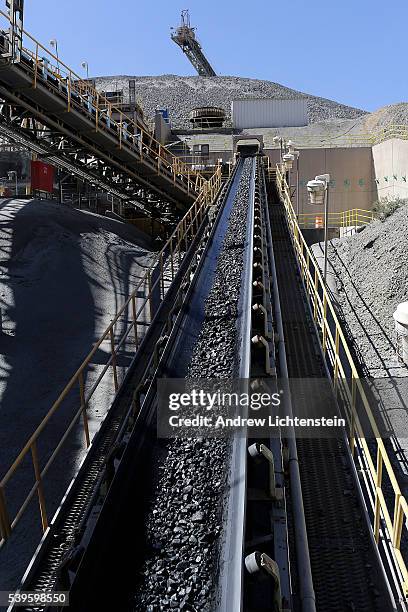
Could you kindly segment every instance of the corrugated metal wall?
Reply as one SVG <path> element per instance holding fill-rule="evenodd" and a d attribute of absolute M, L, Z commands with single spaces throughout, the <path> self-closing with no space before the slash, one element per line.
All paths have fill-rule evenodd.
<path fill-rule="evenodd" d="M 249 99 L 245 100 L 236 100 L 232 101 L 232 119 L 234 127 L 240 129 L 248 128 L 279 127 L 291 127 L 304 126 L 308 124 L 307 111 L 307 103 L 306 99 L 284 100 L 259 99 Z"/>

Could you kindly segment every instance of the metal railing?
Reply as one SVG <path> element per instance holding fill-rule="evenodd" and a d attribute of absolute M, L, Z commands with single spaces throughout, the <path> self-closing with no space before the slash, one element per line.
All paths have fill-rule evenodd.
<path fill-rule="evenodd" d="M 49 523 L 45 498 L 45 478 L 71 433 L 82 420 L 83 442 L 84 446 L 87 450 L 91 443 L 88 414 L 91 400 L 102 383 L 104 395 L 111 393 L 113 399 L 120 388 L 120 369 L 119 360 L 125 358 L 128 362 L 130 348 L 136 353 L 147 326 L 151 323 L 158 306 L 164 298 L 167 288 L 174 279 L 182 258 L 197 234 L 208 208 L 215 199 L 221 187 L 221 168 L 218 168 L 212 178 L 204 184 L 201 192 L 190 209 L 180 222 L 171 236 L 130 295 L 54 403 L 47 414 L 22 449 L 9 469 L 0 482 L 0 547 L 4 545 L 33 498 L 37 494 L 43 532 L 47 529 Z M 46 427 L 54 415 L 57 415 L 67 398 L 74 404 L 78 402 L 72 416 L 61 437 L 41 467 L 38 453 L 38 442 Z M 6 493 L 6 487 L 22 463 L 30 457 L 34 471 L 34 483 L 13 517 L 9 517 L 9 507 L 18 505 L 15 500 L 9 505 Z M 91 368 L 95 354 L 102 349 L 103 342 L 109 357 L 89 390 L 86 386 L 86 377 Z"/>
<path fill-rule="evenodd" d="M 130 117 L 124 113 L 90 83 L 79 76 L 56 55 L 49 50 L 23 29 L 18 31 L 18 36 L 22 38 L 23 46 L 19 58 L 13 57 L 15 51 L 5 31 L 11 27 L 10 17 L 4 12 L 0 10 L 0 17 L 6 20 L 6 26 L 1 28 L 0 56 L 6 61 L 18 61 L 19 65 L 31 76 L 32 87 L 37 88 L 40 83 L 65 101 L 67 112 L 75 110 L 85 115 L 95 126 L 95 130 L 113 135 L 118 141 L 118 149 L 127 149 L 133 152 L 143 161 L 151 166 L 157 174 L 166 176 L 181 188 L 194 196 L 200 191 L 206 179 L 197 171 L 188 166 L 155 139 L 141 122 Z M 114 120 L 113 115 L 119 116 L 119 120 Z"/>
<path fill-rule="evenodd" d="M 405 140 L 408 140 L 408 125 L 398 124 L 391 124 L 383 128 L 377 128 L 369 132 L 354 133 L 350 134 L 330 135 L 318 137 L 299 134 L 291 138 L 295 141 L 296 148 L 336 148 L 371 147 L 393 138 Z M 271 145 L 265 145 L 265 149 L 273 149 L 280 148 L 276 145 L 271 143 Z"/>
<path fill-rule="evenodd" d="M 328 216 L 329 226 L 333 228 L 348 227 L 358 227 L 369 224 L 375 219 L 375 215 L 373 211 L 363 209 L 355 208 L 344 211 L 334 212 L 329 212 Z M 323 227 L 324 213 L 300 213 L 298 216 L 298 224 L 301 229 L 306 229 Z"/>
<path fill-rule="evenodd" d="M 408 504 L 402 493 L 390 459 L 380 433 L 367 396 L 365 387 L 353 359 L 352 355 L 318 265 L 306 242 L 298 223 L 284 175 L 278 166 L 276 172 L 277 187 L 286 212 L 286 218 L 301 275 L 307 294 L 315 322 L 320 334 L 321 346 L 339 404 L 343 409 L 347 422 L 347 435 L 349 442 L 350 451 L 358 471 L 363 474 L 362 486 L 369 501 L 368 509 L 375 542 L 389 545 L 399 586 L 405 598 L 408 594 L 408 574 L 406 561 L 401 550 L 401 540 L 403 529 L 407 530 Z M 364 428 L 361 422 L 360 414 L 364 417 Z"/>

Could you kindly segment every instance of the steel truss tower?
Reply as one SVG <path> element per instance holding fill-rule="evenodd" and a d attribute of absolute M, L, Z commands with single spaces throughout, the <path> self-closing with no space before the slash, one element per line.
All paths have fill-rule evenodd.
<path fill-rule="evenodd" d="M 171 35 L 172 40 L 179 46 L 186 55 L 191 63 L 197 71 L 200 76 L 216 76 L 216 73 L 206 58 L 204 54 L 201 46 L 197 40 L 195 34 L 195 28 L 191 28 L 189 12 L 188 9 L 181 12 L 181 24 Z"/>

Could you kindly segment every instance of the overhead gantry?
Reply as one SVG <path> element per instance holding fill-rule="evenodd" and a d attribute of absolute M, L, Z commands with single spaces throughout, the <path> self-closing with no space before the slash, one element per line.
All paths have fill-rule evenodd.
<path fill-rule="evenodd" d="M 195 35 L 195 28 L 191 28 L 189 12 L 188 10 L 183 10 L 181 14 L 181 24 L 171 35 L 171 39 L 180 47 L 200 76 L 216 76 L 216 74 L 203 52 L 202 48 Z"/>

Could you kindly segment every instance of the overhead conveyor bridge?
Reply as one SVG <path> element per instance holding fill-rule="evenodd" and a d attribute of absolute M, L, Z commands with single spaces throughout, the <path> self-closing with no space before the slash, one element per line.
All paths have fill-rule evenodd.
<path fill-rule="evenodd" d="M 87 172 L 95 184 L 106 190 L 110 185 L 113 192 L 128 201 L 132 201 L 147 214 L 159 217 L 189 208 L 204 185 L 205 179 L 156 141 L 142 116 L 134 120 L 117 108 L 88 81 L 83 80 L 55 55 L 43 46 L 17 24 L 13 24 L 5 13 L 0 10 L 0 17 L 3 23 L 0 32 L 0 97 L 5 101 L 0 108 L 0 130 L 14 131 L 18 141 L 23 135 L 33 151 L 38 152 L 38 146 L 42 145 L 56 164 L 66 169 L 69 162 L 72 174 Z"/>

